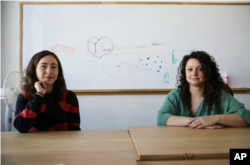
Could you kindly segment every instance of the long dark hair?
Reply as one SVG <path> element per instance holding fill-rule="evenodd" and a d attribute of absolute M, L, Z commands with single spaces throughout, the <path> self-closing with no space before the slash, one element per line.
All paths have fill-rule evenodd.
<path fill-rule="evenodd" d="M 208 106 L 208 110 L 207 115 L 211 114 L 212 106 L 215 103 L 216 108 L 218 113 L 219 111 L 219 106 L 221 101 L 220 96 L 221 98 L 221 92 L 220 94 L 221 88 L 229 93 L 231 93 L 229 89 L 223 81 L 219 72 L 219 69 L 214 58 L 207 53 L 203 51 L 194 51 L 189 55 L 185 55 L 182 60 L 178 69 L 177 77 L 177 81 L 176 85 L 179 90 L 180 88 L 180 93 L 182 101 L 184 105 L 188 106 L 189 110 L 191 109 L 191 94 L 189 90 L 189 84 L 187 80 L 186 79 L 186 72 L 185 70 L 188 60 L 193 59 L 197 59 L 202 65 L 202 72 L 204 73 L 205 85 L 204 93 L 203 94 L 205 98 L 205 100 Z"/>
<path fill-rule="evenodd" d="M 37 65 L 42 58 L 49 55 L 53 56 L 57 61 L 58 63 L 58 77 L 54 83 L 53 88 L 53 92 L 56 97 L 56 98 L 58 101 L 62 101 L 63 99 L 63 93 L 66 89 L 66 85 L 63 73 L 62 66 L 59 59 L 56 55 L 56 54 L 47 50 L 45 50 L 40 52 L 39 52 L 34 55 L 29 62 L 28 66 L 27 67 L 24 71 L 24 76 L 22 79 L 21 88 L 25 93 L 26 96 L 31 98 L 32 99 L 36 93 L 37 92 L 34 86 L 35 82 L 39 81 L 36 75 L 36 69 Z"/>

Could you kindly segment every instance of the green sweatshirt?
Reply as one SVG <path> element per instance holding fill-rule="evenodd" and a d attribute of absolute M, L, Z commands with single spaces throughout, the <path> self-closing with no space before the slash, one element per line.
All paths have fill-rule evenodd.
<path fill-rule="evenodd" d="M 194 117 L 203 116 L 207 116 L 208 108 L 208 107 L 205 101 L 205 97 L 204 97 L 199 106 L 195 114 L 194 115 L 189 111 L 187 106 L 183 104 L 183 103 L 181 99 L 180 92 L 178 89 L 173 89 L 167 96 L 162 107 L 161 108 L 158 112 L 157 123 L 158 126 L 165 126 L 169 117 L 173 115 L 177 116 Z M 247 110 L 242 103 L 238 102 L 234 97 L 223 90 L 221 92 L 221 102 L 219 112 L 218 114 L 214 103 L 213 107 L 212 105 L 212 110 L 210 115 L 223 114 L 229 114 L 236 113 L 249 123 L 250 123 L 250 110 Z"/>

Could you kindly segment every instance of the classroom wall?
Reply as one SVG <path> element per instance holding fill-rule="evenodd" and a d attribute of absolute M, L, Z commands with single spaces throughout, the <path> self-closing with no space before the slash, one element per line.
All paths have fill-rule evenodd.
<path fill-rule="evenodd" d="M 3 64 L 2 66 L 3 62 L 2 62 L 3 60 L 3 52 L 2 54 L 3 46 L 3 22 L 2 24 L 3 16 L 3 2 L 4 1 L 0 0 L 0 88 L 4 87 L 3 86 L 3 80 L 4 82 L 3 77 L 4 77 L 3 74 Z M 4 120 L 2 111 L 4 104 L 4 103 L 3 99 L 0 99 L 0 131 L 2 131 L 4 126 Z"/>
<path fill-rule="evenodd" d="M 80 95 L 82 96 L 77 96 L 79 103 L 81 119 L 81 126 L 82 130 L 126 130 L 130 126 L 147 126 L 156 125 L 157 112 L 161 107 L 165 99 L 166 95 L 107 95 L 109 96 L 101 95 L 90 95 L 86 96 Z M 19 71 L 19 67 L 20 25 L 20 3 L 16 1 L 6 2 L 1 2 L 1 88 L 3 88 L 3 83 L 5 78 L 10 72 L 15 71 Z M 250 110 L 250 94 L 235 94 L 235 96 L 240 102 L 245 103 L 245 107 Z M 5 104 L 3 99 L 1 102 L 1 131 L 4 131 Z M 13 127 L 12 129 L 14 132 L 15 130 Z"/>

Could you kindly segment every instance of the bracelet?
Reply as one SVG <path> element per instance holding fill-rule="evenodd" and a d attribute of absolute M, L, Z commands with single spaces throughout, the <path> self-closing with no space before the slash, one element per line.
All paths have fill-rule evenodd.
<path fill-rule="evenodd" d="M 44 97 L 44 94 L 40 92 L 37 92 L 37 94 L 42 95 L 40 96 Z"/>

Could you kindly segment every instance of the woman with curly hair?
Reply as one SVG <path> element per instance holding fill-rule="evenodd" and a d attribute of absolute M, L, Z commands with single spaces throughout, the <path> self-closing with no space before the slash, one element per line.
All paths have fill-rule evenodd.
<path fill-rule="evenodd" d="M 30 132 L 35 131 L 47 131 L 70 130 L 80 130 L 80 120 L 78 100 L 74 92 L 67 90 L 61 64 L 57 56 L 53 52 L 47 51 L 42 51 L 37 53 L 33 56 L 24 72 L 26 76 L 22 78 L 22 83 L 21 88 L 23 91 L 18 97 L 17 101 L 14 121 L 14 125 L 17 130 L 22 133 Z"/>
<path fill-rule="evenodd" d="M 202 51 L 195 51 L 188 55 L 184 56 L 182 61 L 178 69 L 177 82 L 177 89 L 174 89 L 168 94 L 162 107 L 158 112 L 157 123 L 160 127 L 161 125 L 182 126 L 186 126 L 190 128 L 223 128 L 223 126 L 231 126 L 233 127 L 250 126 L 250 111 L 244 108 L 244 104 L 240 103 L 230 94 L 231 92 L 230 88 L 224 83 L 220 75 L 218 67 L 213 57 Z"/>

